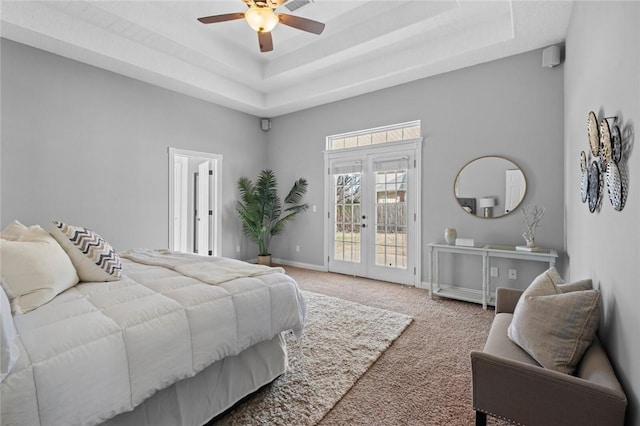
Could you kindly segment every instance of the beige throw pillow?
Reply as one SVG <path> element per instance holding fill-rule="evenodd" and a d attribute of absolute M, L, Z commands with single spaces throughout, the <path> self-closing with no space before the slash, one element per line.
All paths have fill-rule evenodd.
<path fill-rule="evenodd" d="M 78 283 L 79 279 L 75 269 L 67 255 L 53 237 L 38 225 L 30 228 L 21 236 L 19 241 L 0 240 L 0 268 L 6 293 L 11 302 L 12 311 L 17 314 L 26 313 L 50 301 L 58 294 Z"/>
<path fill-rule="evenodd" d="M 508 329 L 508 337 L 529 354 L 543 367 L 568 374 L 572 374 L 584 353 L 593 340 L 598 327 L 600 294 L 597 290 L 581 290 L 591 284 L 589 279 L 570 285 L 559 286 L 557 282 L 557 272 L 546 271 L 535 279 L 521 297 L 515 309 L 512 321 Z"/>
<path fill-rule="evenodd" d="M 11 223 L 0 232 L 0 237 L 5 240 L 13 241 L 17 241 L 29 228 L 21 223 L 17 220 L 13 220 Z"/>

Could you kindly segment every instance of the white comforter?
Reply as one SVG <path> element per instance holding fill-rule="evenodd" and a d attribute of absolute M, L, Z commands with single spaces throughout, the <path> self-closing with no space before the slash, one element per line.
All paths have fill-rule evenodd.
<path fill-rule="evenodd" d="M 156 392 L 181 379 L 192 376 L 214 362 L 230 355 L 236 355 L 253 344 L 273 337 L 283 331 L 292 329 L 298 332 L 302 329 L 305 315 L 304 301 L 294 281 L 283 273 L 268 273 L 254 277 L 237 278 L 218 285 L 208 284 L 165 267 L 146 265 L 123 259 L 124 279 L 115 282 L 82 283 L 57 296 L 53 301 L 29 313 L 15 317 L 21 353 L 18 363 L 0 386 L 1 425 L 84 425 L 100 423 L 122 412 L 128 411 Z"/>

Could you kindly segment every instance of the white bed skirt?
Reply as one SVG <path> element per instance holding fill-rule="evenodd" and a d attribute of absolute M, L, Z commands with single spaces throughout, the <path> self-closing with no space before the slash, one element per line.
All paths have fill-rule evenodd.
<path fill-rule="evenodd" d="M 206 424 L 209 420 L 233 406 L 238 401 L 283 374 L 287 367 L 286 343 L 283 336 L 280 334 L 271 340 L 261 342 L 248 348 L 236 356 L 228 357 L 216 362 L 203 370 L 194 377 L 182 380 L 156 393 L 130 412 L 122 413 L 104 423 L 105 426 L 198 426 Z"/>

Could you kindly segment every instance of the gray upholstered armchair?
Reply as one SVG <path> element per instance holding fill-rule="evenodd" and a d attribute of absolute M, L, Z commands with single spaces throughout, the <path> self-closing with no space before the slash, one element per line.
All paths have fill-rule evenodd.
<path fill-rule="evenodd" d="M 605 352 L 597 337 L 585 353 L 573 376 L 544 368 L 507 337 L 507 330 L 512 319 L 515 306 L 522 292 L 514 289 L 497 288 L 496 315 L 483 352 L 475 351 L 471 353 L 473 395 L 473 406 L 476 413 L 476 425 L 485 425 L 487 414 L 516 423 L 529 426 L 568 425 L 623 425 L 627 400 Z"/>

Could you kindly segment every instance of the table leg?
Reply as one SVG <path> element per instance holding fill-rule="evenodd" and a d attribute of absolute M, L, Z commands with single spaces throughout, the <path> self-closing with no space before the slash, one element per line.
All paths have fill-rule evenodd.
<path fill-rule="evenodd" d="M 429 284 L 430 296 L 432 300 L 433 298 L 433 288 L 434 290 L 433 281 L 433 247 L 429 247 L 429 274 L 428 276 L 429 280 Z"/>
<path fill-rule="evenodd" d="M 489 266 L 488 268 L 489 258 L 485 252 L 483 255 L 482 270 L 483 274 L 482 275 L 482 303 L 483 309 L 487 309 L 488 277 L 488 272 Z"/>

